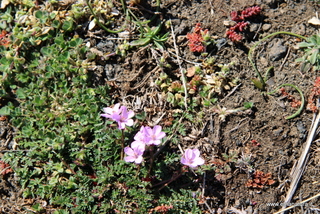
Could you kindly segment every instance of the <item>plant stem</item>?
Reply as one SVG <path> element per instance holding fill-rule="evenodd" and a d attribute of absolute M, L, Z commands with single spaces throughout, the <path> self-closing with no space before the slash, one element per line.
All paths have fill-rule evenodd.
<path fill-rule="evenodd" d="M 154 160 L 154 156 L 153 147 L 151 146 L 149 147 L 150 155 L 150 164 L 148 172 L 146 177 L 149 178 L 149 177 L 151 173 L 152 168 Z"/>
<path fill-rule="evenodd" d="M 271 34 L 263 38 L 253 45 L 249 50 L 248 55 L 248 59 L 254 69 L 254 70 L 260 81 L 262 85 L 261 89 L 264 90 L 265 90 L 266 81 L 265 80 L 262 76 L 261 74 L 255 65 L 255 64 L 252 59 L 252 53 L 257 46 L 261 43 L 269 38 L 274 36 L 277 35 L 281 34 L 285 34 L 301 38 L 301 39 L 306 40 L 307 38 L 301 35 L 289 32 L 284 31 L 280 31 Z"/>
<path fill-rule="evenodd" d="M 280 85 L 278 88 L 271 92 L 270 92 L 266 94 L 270 94 L 269 95 L 274 93 L 278 91 L 281 87 L 285 86 L 289 86 L 292 87 L 297 90 L 301 98 L 301 104 L 298 110 L 293 114 L 285 118 L 288 120 L 293 118 L 299 115 L 302 111 L 304 107 L 305 103 L 305 99 L 302 91 L 296 86 L 292 84 L 288 84 L 287 83 Z"/>
<path fill-rule="evenodd" d="M 179 173 L 174 174 L 170 179 L 166 180 L 152 186 L 152 188 L 153 188 L 160 185 L 165 184 L 157 190 L 159 190 L 159 191 L 170 184 L 172 182 L 179 178 L 183 173 L 184 172 L 185 172 L 184 168 L 183 166 Z"/>
<path fill-rule="evenodd" d="M 122 128 L 121 132 L 122 130 L 121 143 L 121 156 L 120 157 L 122 161 L 124 158 L 124 131 Z"/>

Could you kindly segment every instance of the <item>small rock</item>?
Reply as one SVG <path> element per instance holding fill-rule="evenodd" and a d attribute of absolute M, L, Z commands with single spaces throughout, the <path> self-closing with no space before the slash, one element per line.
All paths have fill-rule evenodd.
<path fill-rule="evenodd" d="M 279 128 L 273 131 L 273 134 L 276 136 L 281 136 L 279 135 L 283 132 L 283 128 L 279 127 L 281 128 Z"/>
<path fill-rule="evenodd" d="M 187 37 L 183 35 L 179 35 L 178 37 L 177 35 L 177 43 L 179 44 L 183 42 L 186 38 Z"/>
<path fill-rule="evenodd" d="M 296 25 L 292 28 L 291 32 L 301 35 L 305 35 L 306 33 L 306 28 L 305 24 L 301 23 L 303 24 Z"/>
<path fill-rule="evenodd" d="M 271 24 L 263 24 L 262 26 L 262 30 L 265 32 L 270 30 L 272 26 Z"/>
<path fill-rule="evenodd" d="M 246 210 L 247 214 L 252 214 L 253 212 L 253 207 L 252 206 L 248 206 Z"/>
<path fill-rule="evenodd" d="M 250 32 L 254 32 L 258 31 L 259 27 L 259 24 L 253 23 L 251 23 L 250 26 Z"/>
<path fill-rule="evenodd" d="M 301 120 L 297 122 L 297 128 L 300 133 L 303 134 L 306 132 L 306 128 Z"/>
<path fill-rule="evenodd" d="M 280 40 L 277 42 L 276 42 L 270 50 L 269 55 L 269 59 L 272 61 L 277 61 L 281 59 L 286 55 L 288 48 L 285 46 L 284 46 L 282 41 Z"/>

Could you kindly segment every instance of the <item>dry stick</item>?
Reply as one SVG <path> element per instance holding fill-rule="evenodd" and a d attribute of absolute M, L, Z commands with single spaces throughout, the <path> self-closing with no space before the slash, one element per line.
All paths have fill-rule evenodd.
<path fill-rule="evenodd" d="M 241 83 L 239 84 L 233 88 L 231 92 L 229 92 L 221 101 L 220 99 L 220 104 L 222 102 L 227 98 L 233 94 L 242 84 Z"/>
<path fill-rule="evenodd" d="M 299 206 L 307 202 L 320 196 L 320 193 L 318 193 L 318 194 L 307 199 L 301 202 L 286 208 L 272 214 L 280 214 L 282 212 L 287 211 L 297 206 Z"/>
<path fill-rule="evenodd" d="M 185 109 L 187 109 L 188 105 L 187 107 L 187 102 L 188 94 L 187 90 L 185 77 L 181 66 L 181 62 L 178 56 L 177 59 L 177 60 L 179 67 L 180 72 L 182 76 L 182 80 L 184 89 L 185 96 L 184 97 L 184 101 Z M 176 43 L 176 41 L 173 29 L 172 24 L 171 25 L 171 29 L 173 41 L 176 54 L 179 55 L 178 49 Z M 170 18 L 170 23 L 171 23 L 171 19 Z"/>
<path fill-rule="evenodd" d="M 279 66 L 279 71 L 281 71 L 284 65 L 287 60 L 290 53 L 290 50 L 292 49 L 289 48 L 285 57 L 280 67 Z"/>
<path fill-rule="evenodd" d="M 307 155 L 310 148 L 311 144 L 314 139 L 316 131 L 317 130 L 320 119 L 320 112 L 318 112 L 317 116 L 314 121 L 311 127 L 306 143 L 305 147 L 299 160 L 298 163 L 293 171 L 292 180 L 289 191 L 287 195 L 281 210 L 276 213 L 281 213 L 287 210 L 286 208 L 286 204 L 289 204 L 294 194 L 301 177 L 306 165 L 307 161 Z"/>

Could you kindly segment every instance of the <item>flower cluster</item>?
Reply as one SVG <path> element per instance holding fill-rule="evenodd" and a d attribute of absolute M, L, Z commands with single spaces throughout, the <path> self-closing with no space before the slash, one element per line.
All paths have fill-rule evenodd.
<path fill-rule="evenodd" d="M 127 162 L 133 162 L 136 164 L 141 164 L 143 160 L 143 155 L 147 147 L 156 146 L 160 145 L 162 139 L 167 135 L 162 131 L 162 127 L 159 125 L 157 125 L 152 128 L 148 126 L 141 126 L 139 132 L 137 132 L 131 145 L 124 148 L 122 143 L 123 152 L 127 155 L 123 158 Z M 121 106 L 118 102 L 113 108 L 109 107 L 103 108 L 104 114 L 101 114 L 101 116 L 112 120 L 118 122 L 118 129 L 122 130 L 125 129 L 125 126 L 133 126 L 133 120 L 131 119 L 134 115 L 134 111 L 128 111 L 126 106 Z M 204 164 L 204 160 L 200 156 L 200 151 L 197 149 L 187 149 L 183 155 L 181 159 L 181 163 L 185 165 L 193 168 Z"/>
<path fill-rule="evenodd" d="M 118 123 L 118 128 L 122 130 L 125 129 L 125 126 L 132 126 L 133 124 L 133 120 L 131 119 L 134 115 L 134 112 L 132 111 L 128 111 L 126 106 L 120 106 L 120 104 L 118 103 L 116 104 L 115 104 L 113 108 L 109 107 L 103 108 L 104 114 L 101 114 L 101 116 L 112 120 Z"/>
<path fill-rule="evenodd" d="M 124 148 L 124 151 L 127 156 L 123 159 L 127 162 L 135 162 L 136 164 L 140 164 L 143 160 L 143 154 L 147 146 L 160 145 L 161 143 L 161 139 L 165 137 L 167 135 L 163 132 L 162 131 L 162 127 L 158 125 L 152 128 L 147 126 L 146 127 L 142 126 L 139 132 L 134 136 L 134 140 L 131 144 L 131 147 L 128 147 Z"/>
<path fill-rule="evenodd" d="M 226 33 L 227 36 L 230 40 L 234 42 L 238 42 L 242 40 L 242 36 L 239 32 L 243 32 L 248 25 L 249 24 L 246 20 L 251 18 L 255 16 L 260 14 L 261 10 L 262 9 L 258 6 L 254 6 L 252 7 L 246 8 L 245 10 L 241 11 L 232 11 L 231 14 L 231 19 L 236 22 L 236 24 L 228 29 Z"/>
<path fill-rule="evenodd" d="M 186 37 L 188 39 L 189 43 L 188 46 L 189 44 L 190 51 L 200 53 L 205 52 L 206 48 L 206 41 L 210 39 L 210 36 L 207 29 L 203 30 L 200 23 L 197 23 L 194 29 L 193 33 L 188 33 Z"/>

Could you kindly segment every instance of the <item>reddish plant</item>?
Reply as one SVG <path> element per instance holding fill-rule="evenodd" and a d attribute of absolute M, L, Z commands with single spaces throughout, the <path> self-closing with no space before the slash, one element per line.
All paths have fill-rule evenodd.
<path fill-rule="evenodd" d="M 236 22 L 237 22 L 234 26 L 230 27 L 231 28 L 227 30 L 226 35 L 231 41 L 235 42 L 239 42 L 242 40 L 242 36 L 239 32 L 243 32 L 248 25 L 249 23 L 246 21 L 245 20 L 253 17 L 260 14 L 261 10 L 262 9 L 258 6 L 254 6 L 245 9 L 242 11 L 232 11 L 231 14 L 231 19 Z"/>
<path fill-rule="evenodd" d="M 231 14 L 231 18 L 232 20 L 237 22 L 242 21 L 246 19 L 248 19 L 260 14 L 261 10 L 262 9 L 258 6 L 253 6 L 248 8 L 247 8 L 242 11 L 232 11 Z"/>
<path fill-rule="evenodd" d="M 198 52 L 200 53 L 205 52 L 206 48 L 205 43 L 204 45 L 205 40 L 204 36 L 208 35 L 208 31 L 207 29 L 203 30 L 200 23 L 197 23 L 193 31 L 193 33 L 188 33 L 187 36 L 186 36 L 189 41 L 189 47 L 192 52 Z"/>
<path fill-rule="evenodd" d="M 256 170 L 254 174 L 253 175 L 253 179 L 248 180 L 248 182 L 246 184 L 247 187 L 249 187 L 261 189 L 266 185 L 271 185 L 275 183 L 275 181 L 270 177 L 272 177 L 270 172 L 266 174 L 259 170 Z"/>
<path fill-rule="evenodd" d="M 307 109 L 308 110 L 314 112 L 314 113 L 317 112 L 318 109 L 316 105 L 316 101 L 320 94 L 320 77 L 317 77 L 314 83 L 314 87 L 312 89 L 310 94 L 308 98 Z"/>
<path fill-rule="evenodd" d="M 287 92 L 286 92 L 285 88 L 281 88 L 280 90 L 281 94 L 287 98 L 291 104 L 292 107 L 296 108 L 300 106 L 301 106 L 301 101 L 298 100 L 293 96 Z"/>
<path fill-rule="evenodd" d="M 166 213 L 170 211 L 172 208 L 173 210 L 173 206 L 171 205 L 162 205 L 158 206 L 151 210 L 154 211 L 157 213 Z"/>
<path fill-rule="evenodd" d="M 9 164 L 6 163 L 1 160 L 0 161 L 0 171 L 1 175 L 5 176 L 6 175 L 12 172 L 13 172 L 13 171 Z"/>
<path fill-rule="evenodd" d="M 0 35 L 0 46 L 3 46 L 8 47 L 10 43 L 9 34 L 4 30 L 3 29 Z"/>

